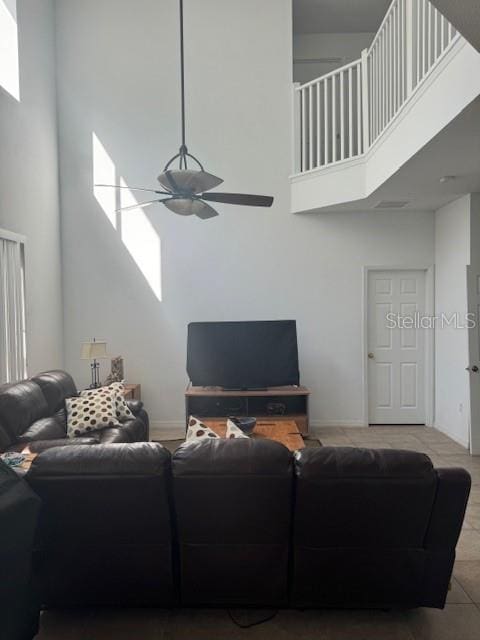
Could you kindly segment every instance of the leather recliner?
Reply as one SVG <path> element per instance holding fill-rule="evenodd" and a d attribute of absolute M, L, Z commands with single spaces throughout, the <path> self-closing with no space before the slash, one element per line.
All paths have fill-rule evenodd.
<path fill-rule="evenodd" d="M 420 606 L 443 607 L 454 562 L 456 545 L 462 524 L 470 487 L 470 475 L 462 469 L 434 469 L 427 455 L 411 451 L 375 450 L 347 447 L 324 447 L 317 449 L 304 449 L 295 455 L 296 496 L 294 509 L 291 602 L 295 607 L 415 607 Z"/>
<path fill-rule="evenodd" d="M 267 440 L 240 439 L 236 440 L 214 439 L 183 444 L 174 454 L 172 462 L 174 498 L 180 567 L 179 581 L 181 604 L 186 605 L 226 605 L 285 606 L 288 601 L 288 565 L 293 485 L 292 457 L 289 451 L 279 443 Z"/>
<path fill-rule="evenodd" d="M 0 386 L 0 451 L 21 450 L 28 446 L 31 451 L 37 453 L 54 446 L 63 446 L 75 444 L 88 444 L 149 441 L 149 420 L 141 402 L 136 401 L 127 403 L 134 414 L 134 419 L 127 420 L 119 426 L 90 432 L 89 437 L 71 439 L 67 437 L 67 421 L 65 409 L 65 398 L 79 395 L 71 375 L 63 371 L 49 371 L 24 381 Z"/>
<path fill-rule="evenodd" d="M 170 453 L 158 443 L 134 443 L 101 445 L 90 447 L 66 447 L 49 449 L 35 459 L 26 477 L 30 486 L 43 501 L 37 533 L 34 566 L 35 581 L 44 607 L 81 606 L 147 606 L 152 605 L 171 606 L 177 602 L 173 576 L 173 529 L 172 522 Z"/>

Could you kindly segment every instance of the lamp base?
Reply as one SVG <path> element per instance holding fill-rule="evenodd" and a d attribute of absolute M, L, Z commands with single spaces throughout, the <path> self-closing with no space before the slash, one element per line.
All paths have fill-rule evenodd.
<path fill-rule="evenodd" d="M 94 359 L 91 364 L 91 383 L 89 387 L 91 389 L 96 389 L 100 387 L 101 386 L 100 382 L 99 373 L 100 363 L 95 359 Z"/>

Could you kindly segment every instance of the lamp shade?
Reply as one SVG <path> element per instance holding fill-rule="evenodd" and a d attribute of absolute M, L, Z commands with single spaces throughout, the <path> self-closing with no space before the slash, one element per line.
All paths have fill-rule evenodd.
<path fill-rule="evenodd" d="M 105 341 L 95 341 L 84 342 L 82 343 L 81 352 L 81 359 L 86 360 L 90 360 L 102 358 L 108 358 L 107 350 Z"/>

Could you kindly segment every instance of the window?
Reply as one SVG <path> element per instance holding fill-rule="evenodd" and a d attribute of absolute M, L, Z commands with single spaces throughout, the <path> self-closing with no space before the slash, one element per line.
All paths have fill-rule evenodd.
<path fill-rule="evenodd" d="M 19 71 L 18 34 L 16 0 L 0 0 L 0 86 L 4 89 L 17 100 L 20 100 Z"/>
<path fill-rule="evenodd" d="M 11 233 L 0 230 L 0 383 L 11 382 L 23 379 L 27 376 L 26 365 L 25 299 L 24 272 L 24 238 Z"/>

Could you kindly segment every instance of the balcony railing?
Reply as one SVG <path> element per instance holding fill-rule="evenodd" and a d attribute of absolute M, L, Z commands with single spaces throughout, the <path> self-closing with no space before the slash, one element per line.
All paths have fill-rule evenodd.
<path fill-rule="evenodd" d="M 393 0 L 370 47 L 362 52 L 361 58 L 317 79 L 295 87 L 295 96 L 298 115 L 296 122 L 297 132 L 297 148 L 295 173 L 304 173 L 360 156 L 367 152 L 394 119 L 410 96 L 414 94 L 460 35 L 454 28 L 428 0 Z"/>

